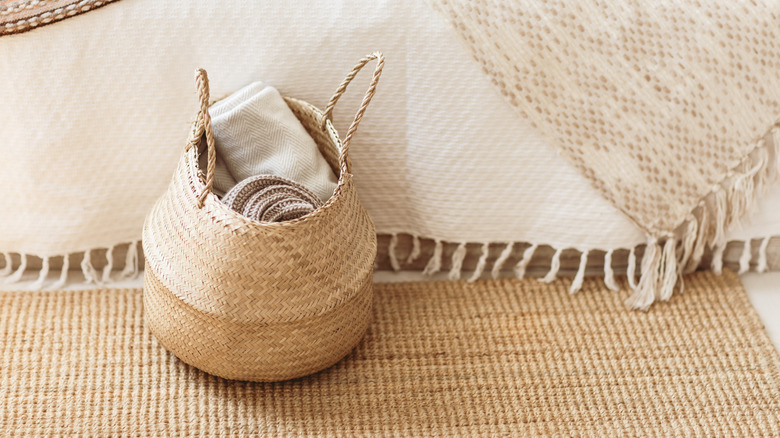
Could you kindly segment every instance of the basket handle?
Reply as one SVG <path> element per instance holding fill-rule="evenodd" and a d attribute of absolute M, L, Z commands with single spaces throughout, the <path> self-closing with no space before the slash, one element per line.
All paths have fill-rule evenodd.
<path fill-rule="evenodd" d="M 384 55 L 380 52 L 373 52 L 360 60 L 354 68 L 350 71 L 331 97 L 323 113 L 322 127 L 324 129 L 328 120 L 332 120 L 332 113 L 336 104 L 345 91 L 350 82 L 354 79 L 358 72 L 368 63 L 373 60 L 378 60 L 376 65 L 371 81 L 358 110 L 342 142 L 342 147 L 339 156 L 339 162 L 342 172 L 347 173 L 351 173 L 351 164 L 348 158 L 349 146 L 368 105 L 375 94 L 376 88 L 384 66 Z"/>
<path fill-rule="evenodd" d="M 213 189 L 215 175 L 216 159 L 216 150 L 211 122 L 211 118 L 208 110 L 210 97 L 209 82 L 207 73 L 203 68 L 198 68 L 195 73 L 196 86 L 199 97 L 200 109 L 197 117 L 195 126 L 185 150 L 189 150 L 192 147 L 198 147 L 202 137 L 205 133 L 207 146 L 207 163 L 205 187 L 203 191 L 198 197 L 198 208 L 203 207 L 206 197 Z"/>
<path fill-rule="evenodd" d="M 197 89 L 199 97 L 200 108 L 193 132 L 185 150 L 199 146 L 202 137 L 205 133 L 207 146 L 207 163 L 205 188 L 198 198 L 198 208 L 203 206 L 207 195 L 213 191 L 216 162 L 216 150 L 210 116 L 208 109 L 210 96 L 209 83 L 207 72 L 203 69 L 198 68 L 195 75 Z M 384 58 L 381 52 L 375 52 L 361 59 L 339 86 L 330 99 L 323 114 L 323 128 L 327 121 L 332 119 L 332 110 L 350 83 L 361 69 L 369 62 L 376 59 L 377 63 L 373 76 L 368 89 L 342 143 L 342 147 L 339 156 L 339 162 L 342 172 L 350 173 L 351 165 L 348 159 L 348 151 L 351 140 L 364 114 L 367 107 L 374 95 L 384 64 Z"/>

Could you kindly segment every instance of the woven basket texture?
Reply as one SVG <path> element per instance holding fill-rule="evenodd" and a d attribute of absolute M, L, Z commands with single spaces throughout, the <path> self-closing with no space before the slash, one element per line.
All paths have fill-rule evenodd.
<path fill-rule="evenodd" d="M 204 70 L 199 70 L 197 76 L 202 107 L 192 134 L 167 191 L 153 207 L 144 225 L 143 244 L 146 261 L 144 288 L 145 315 L 149 328 L 163 346 L 185 362 L 212 374 L 229 379 L 256 381 L 279 381 L 308 375 L 336 363 L 357 345 L 367 329 L 371 316 L 373 285 L 373 268 L 377 245 L 374 225 L 358 199 L 348 156 L 349 142 L 374 92 L 383 64 L 381 54 L 372 54 L 363 59 L 339 88 L 324 112 L 303 101 L 285 97 L 289 106 L 313 138 L 333 170 L 340 177 L 334 195 L 321 207 L 307 215 L 293 220 L 275 223 L 254 221 L 232 210 L 212 193 L 215 152 L 208 111 L 208 79 Z M 372 84 L 343 143 L 330 120 L 332 107 L 359 69 L 374 58 L 378 61 Z M 198 152 L 201 142 L 206 144 L 209 161 L 207 169 L 199 169 Z"/>

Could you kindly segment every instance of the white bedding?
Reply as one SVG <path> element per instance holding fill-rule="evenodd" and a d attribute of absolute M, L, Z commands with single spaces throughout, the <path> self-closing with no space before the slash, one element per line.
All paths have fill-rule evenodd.
<path fill-rule="evenodd" d="M 0 130 L 2 134 L 0 172 L 0 250 L 48 257 L 139 240 L 145 213 L 167 184 L 197 110 L 193 71 L 198 66 L 208 70 L 215 99 L 259 79 L 290 95 L 322 107 L 355 60 L 374 50 L 384 51 L 387 64 L 377 94 L 350 149 L 360 194 L 380 233 L 405 233 L 452 242 L 527 242 L 580 250 L 626 248 L 645 242 L 642 231 L 603 198 L 501 98 L 438 15 L 422 1 L 257 2 L 223 1 L 160 2 L 152 0 L 128 0 L 24 34 L 0 37 Z M 736 240 L 780 234 L 780 188 L 761 201 L 752 226 L 731 233 Z M 367 73 L 357 79 L 335 110 L 336 126 L 344 134 L 369 78 Z M 431 174 L 433 168 L 451 172 Z"/>

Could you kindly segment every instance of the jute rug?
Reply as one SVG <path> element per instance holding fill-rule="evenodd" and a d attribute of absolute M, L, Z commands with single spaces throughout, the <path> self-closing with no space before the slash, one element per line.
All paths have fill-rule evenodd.
<path fill-rule="evenodd" d="M 568 295 L 569 279 L 546 284 L 531 280 L 377 284 L 375 319 L 364 342 L 349 357 L 332 368 L 311 377 L 275 384 L 251 384 L 214 378 L 185 365 L 162 349 L 144 327 L 141 290 L 107 290 L 4 293 L 0 298 L 0 435 L 195 436 L 199 435 L 344 436 L 358 435 L 469 436 L 548 435 L 571 436 L 780 436 L 780 361 L 735 274 L 698 273 L 686 278 L 685 292 L 645 313 L 626 310 L 623 303 L 627 289 L 617 293 L 605 289 L 600 279 L 586 279 L 582 293 Z"/>

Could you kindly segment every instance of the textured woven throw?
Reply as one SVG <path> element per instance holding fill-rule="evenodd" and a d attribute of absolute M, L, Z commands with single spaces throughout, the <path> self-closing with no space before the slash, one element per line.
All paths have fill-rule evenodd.
<path fill-rule="evenodd" d="M 581 294 L 570 296 L 568 279 L 545 284 L 533 280 L 376 284 L 375 318 L 362 344 L 344 360 L 329 369 L 305 378 L 271 384 L 257 384 L 219 379 L 182 363 L 158 345 L 144 325 L 141 290 L 95 290 L 40 292 L 11 292 L 0 295 L 0 436 L 412 436 L 780 436 L 780 361 L 735 275 L 728 271 L 723 277 L 701 272 L 686 278 L 686 293 L 673 297 L 673 305 L 657 305 L 652 312 L 625 312 L 622 301 L 628 290 L 613 294 L 597 279 L 586 279 Z"/>
<path fill-rule="evenodd" d="M 221 200 L 232 209 L 252 219 L 263 222 L 278 222 L 296 219 L 312 212 L 324 204 L 317 196 L 301 185 L 282 177 L 271 175 L 258 175 L 247 179 L 234 186 Z"/>
<path fill-rule="evenodd" d="M 675 286 L 678 272 L 696 268 L 707 245 L 718 253 L 726 244 L 725 231 L 749 210 L 756 194 L 775 173 L 780 135 L 777 122 L 780 111 L 780 4 L 771 1 L 740 4 L 730 1 L 647 2 L 626 0 L 606 4 L 595 0 L 575 2 L 536 0 L 491 1 L 487 0 L 431 0 L 452 23 L 454 29 L 504 97 L 600 190 L 602 194 L 646 232 L 649 246 L 642 262 L 642 276 L 629 304 L 645 309 L 656 299 L 669 299 Z"/>
<path fill-rule="evenodd" d="M 24 32 L 96 9 L 100 7 L 118 0 L 0 0 L 0 36 Z"/>
<path fill-rule="evenodd" d="M 258 175 L 277 175 L 303 185 L 325 202 L 332 196 L 336 187 L 336 178 L 314 141 L 309 135 L 276 89 L 260 82 L 255 82 L 216 102 L 209 108 L 217 153 L 217 159 L 215 171 L 214 192 L 221 197 L 242 180 Z M 201 168 L 206 169 L 206 154 L 202 154 Z"/>

